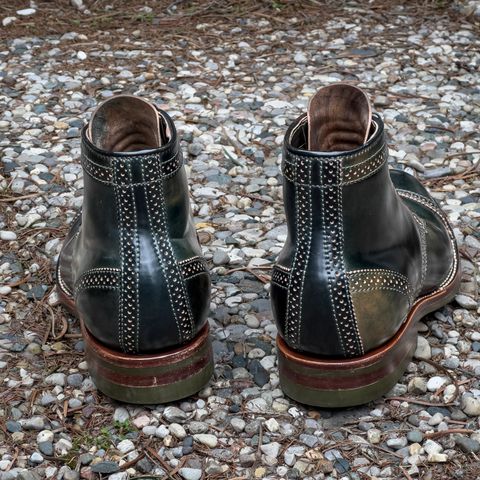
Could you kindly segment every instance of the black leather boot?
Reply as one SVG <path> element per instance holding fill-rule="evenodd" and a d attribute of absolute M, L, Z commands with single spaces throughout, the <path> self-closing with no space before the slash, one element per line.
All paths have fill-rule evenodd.
<path fill-rule="evenodd" d="M 272 274 L 271 297 L 274 315 L 279 330 L 278 343 L 280 378 L 285 393 L 302 403 L 327 407 L 341 407 L 365 403 L 386 393 L 400 378 L 413 354 L 416 344 L 418 319 L 452 300 L 460 281 L 459 261 L 454 236 L 445 216 L 424 187 L 413 177 L 402 171 L 388 169 L 388 155 L 382 119 L 371 114 L 368 98 L 358 88 L 340 84 L 321 89 L 311 100 L 308 111 L 290 126 L 285 136 L 283 166 L 285 207 L 288 229 L 288 238 Z"/>
<path fill-rule="evenodd" d="M 213 369 L 212 352 L 208 334 L 207 316 L 209 307 L 210 277 L 203 258 L 191 215 L 186 175 L 174 124 L 166 113 L 140 98 L 122 95 L 111 98 L 98 107 L 89 124 L 82 131 L 82 163 L 84 174 L 84 201 L 82 211 L 73 224 L 60 254 L 57 269 L 57 284 L 61 300 L 81 321 L 90 373 L 98 388 L 106 394 L 118 400 L 134 403 L 162 403 L 185 397 L 200 390 L 210 378 Z"/>

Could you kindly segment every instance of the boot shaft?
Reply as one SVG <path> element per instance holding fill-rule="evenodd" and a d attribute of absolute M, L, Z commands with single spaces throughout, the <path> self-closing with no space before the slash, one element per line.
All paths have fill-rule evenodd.
<path fill-rule="evenodd" d="M 121 96 L 111 100 L 112 105 L 101 106 L 82 133 L 82 164 L 84 172 L 84 200 L 81 218 L 71 241 L 66 243 L 62 258 L 69 261 L 60 262 L 59 273 L 72 285 L 76 306 L 88 329 L 96 338 L 108 346 L 129 353 L 148 353 L 179 345 L 192 339 L 205 323 L 209 304 L 210 280 L 197 237 L 190 210 L 187 181 L 174 123 L 166 113 L 137 98 Z"/>
<path fill-rule="evenodd" d="M 422 261 L 422 225 L 416 221 L 396 193 L 388 172 L 388 150 L 385 142 L 382 119 L 373 115 L 369 139 L 362 147 L 346 152 L 312 152 L 307 150 L 308 135 L 307 117 L 302 117 L 290 127 L 285 137 L 283 165 L 285 206 L 288 229 L 288 237 L 273 274 L 272 301 L 275 316 L 287 343 L 300 350 L 329 356 L 352 357 L 358 356 L 390 337 L 403 321 L 401 312 L 407 311 L 415 293 L 421 288 L 422 272 L 417 268 Z M 386 296 L 371 295 L 367 306 L 361 297 L 363 292 L 378 286 L 389 292 Z M 372 301 L 381 304 L 383 314 L 389 314 L 392 319 L 388 324 L 376 315 L 371 315 Z M 372 327 L 377 330 L 375 338 L 369 338 Z"/>

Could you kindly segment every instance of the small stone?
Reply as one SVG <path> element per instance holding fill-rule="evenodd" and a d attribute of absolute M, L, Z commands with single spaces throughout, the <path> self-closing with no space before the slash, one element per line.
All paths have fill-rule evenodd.
<path fill-rule="evenodd" d="M 428 420 L 428 424 L 431 426 L 436 426 L 440 424 L 444 420 L 444 416 L 442 413 L 438 412 L 437 412 Z"/>
<path fill-rule="evenodd" d="M 438 453 L 432 453 L 434 454 L 429 454 L 427 458 L 427 461 L 433 463 L 443 463 L 447 462 L 448 458 L 446 454 Z"/>
<path fill-rule="evenodd" d="M 15 443 L 19 443 L 23 442 L 25 435 L 25 433 L 23 432 L 14 432 L 11 436 L 12 441 Z"/>
<path fill-rule="evenodd" d="M 168 427 L 164 425 L 160 425 L 160 426 L 156 428 L 155 435 L 157 437 L 162 439 L 169 435 L 169 431 Z"/>
<path fill-rule="evenodd" d="M 17 236 L 15 232 L 2 230 L 1 232 L 0 230 L 0 239 L 4 241 L 12 241 L 17 239 Z"/>
<path fill-rule="evenodd" d="M 150 417 L 146 416 L 148 415 L 143 415 L 134 419 L 132 423 L 133 423 L 136 428 L 141 429 L 146 426 L 149 425 L 150 421 Z"/>
<path fill-rule="evenodd" d="M 41 430 L 43 431 L 39 432 L 36 438 L 36 440 L 38 444 L 44 442 L 53 442 L 54 438 L 54 434 L 52 431 L 48 430 Z"/>
<path fill-rule="evenodd" d="M 393 449 L 397 450 L 403 448 L 408 445 L 407 444 L 407 438 L 405 437 L 400 437 L 396 438 L 391 438 L 387 440 L 387 446 Z"/>
<path fill-rule="evenodd" d="M 44 442 L 39 442 L 38 444 L 38 448 L 43 455 L 48 456 L 53 456 L 54 452 L 54 447 L 52 442 L 50 441 L 46 441 Z"/>
<path fill-rule="evenodd" d="M 431 358 L 431 348 L 428 342 L 424 337 L 418 335 L 417 340 L 417 346 L 414 355 L 415 358 L 420 360 L 429 359 Z"/>
<path fill-rule="evenodd" d="M 377 429 L 374 428 L 367 431 L 367 437 L 369 442 L 373 444 L 376 444 L 380 443 L 381 439 L 381 431 Z"/>
<path fill-rule="evenodd" d="M 36 13 L 36 10 L 33 8 L 28 8 L 24 9 L 18 10 L 16 12 L 17 15 L 24 16 L 28 16 L 32 15 Z"/>
<path fill-rule="evenodd" d="M 16 421 L 15 421 L 10 420 L 6 422 L 6 428 L 8 432 L 12 433 L 16 432 L 20 432 L 22 429 L 22 427 L 20 423 Z"/>
<path fill-rule="evenodd" d="M 346 459 L 342 458 L 338 458 L 338 459 L 334 461 L 333 465 L 337 472 L 341 474 L 348 472 L 350 469 L 350 465 L 348 461 Z"/>
<path fill-rule="evenodd" d="M 295 63 L 300 64 L 305 64 L 309 61 L 303 52 L 297 52 L 294 57 L 294 59 Z"/>
<path fill-rule="evenodd" d="M 127 472 L 120 472 L 113 474 L 108 477 L 108 480 L 128 480 L 129 475 L 128 474 Z"/>
<path fill-rule="evenodd" d="M 479 416 L 480 414 L 480 400 L 476 398 L 469 396 L 464 396 L 462 399 L 462 409 L 467 415 L 472 416 Z"/>
<path fill-rule="evenodd" d="M 67 376 L 67 384 L 70 386 L 76 387 L 80 387 L 82 385 L 83 379 L 83 375 L 79 373 L 75 373 Z"/>
<path fill-rule="evenodd" d="M 149 425 L 144 427 L 143 426 L 142 433 L 145 435 L 150 437 L 155 435 L 157 428 L 157 427 L 153 425 Z"/>
<path fill-rule="evenodd" d="M 202 144 L 200 143 L 191 143 L 193 144 L 189 144 L 187 148 L 189 154 L 196 157 L 202 153 L 204 148 Z"/>
<path fill-rule="evenodd" d="M 232 426 L 233 429 L 238 433 L 242 432 L 244 430 L 246 423 L 243 419 L 237 417 L 233 417 L 230 422 Z"/>
<path fill-rule="evenodd" d="M 45 383 L 49 385 L 60 386 L 65 386 L 66 380 L 66 375 L 63 373 L 53 373 L 45 378 Z"/>
<path fill-rule="evenodd" d="M 277 458 L 280 451 L 281 445 L 277 442 L 271 442 L 260 447 L 261 451 L 266 455 L 275 458 Z"/>
<path fill-rule="evenodd" d="M 17 20 L 17 18 L 13 16 L 9 16 L 2 19 L 2 25 L 5 27 L 11 24 Z"/>
<path fill-rule="evenodd" d="M 130 417 L 129 413 L 126 408 L 121 407 L 117 407 L 114 412 L 113 419 L 116 422 L 123 423 L 127 421 Z"/>
<path fill-rule="evenodd" d="M 199 480 L 202 476 L 202 471 L 201 469 L 182 467 L 179 471 L 180 474 L 183 479 L 188 480 Z"/>
<path fill-rule="evenodd" d="M 230 258 L 228 254 L 225 250 L 219 249 L 218 249 L 214 252 L 213 256 L 212 261 L 214 265 L 218 266 L 228 264 L 230 260 Z"/>
<path fill-rule="evenodd" d="M 76 56 L 77 56 L 78 59 L 82 61 L 87 59 L 87 54 L 83 51 L 78 51 Z"/>
<path fill-rule="evenodd" d="M 92 472 L 94 473 L 105 474 L 109 474 L 118 472 L 120 468 L 119 467 L 118 463 L 111 461 L 102 461 L 90 467 Z"/>
<path fill-rule="evenodd" d="M 264 478 L 266 473 L 266 469 L 263 467 L 259 467 L 255 469 L 254 474 L 255 478 L 262 479 Z"/>
<path fill-rule="evenodd" d="M 422 394 L 426 393 L 427 389 L 427 384 L 426 380 L 420 377 L 414 377 L 409 381 L 407 389 L 409 393 L 416 394 Z"/>
<path fill-rule="evenodd" d="M 170 424 L 169 429 L 170 433 L 175 437 L 179 439 L 184 439 L 187 435 L 186 431 L 185 431 L 184 427 L 177 423 L 174 423 Z"/>
<path fill-rule="evenodd" d="M 43 463 L 44 459 L 42 455 L 40 453 L 36 452 L 34 452 L 30 457 L 30 462 L 34 463 L 35 464 L 39 464 Z"/>
<path fill-rule="evenodd" d="M 448 380 L 444 377 L 438 376 L 434 376 L 429 379 L 427 383 L 427 390 L 431 392 L 435 392 L 447 383 Z"/>
<path fill-rule="evenodd" d="M 424 449 L 427 454 L 434 454 L 442 452 L 443 450 L 442 446 L 438 443 L 430 439 L 429 439 L 427 440 L 426 440 L 423 446 Z"/>
<path fill-rule="evenodd" d="M 23 420 L 20 422 L 25 430 L 43 430 L 45 427 L 45 422 L 44 418 L 39 416 L 35 416 L 28 419 Z"/>
<path fill-rule="evenodd" d="M 183 411 L 177 407 L 171 406 L 170 406 L 164 409 L 163 416 L 167 422 L 172 423 L 184 423 L 187 418 L 187 414 Z"/>
<path fill-rule="evenodd" d="M 59 454 L 61 456 L 66 454 L 71 450 L 73 446 L 71 441 L 65 438 L 61 438 L 56 442 L 55 447 L 55 452 Z"/>
<path fill-rule="evenodd" d="M 239 457 L 239 462 L 241 467 L 244 468 L 248 468 L 252 467 L 255 462 L 256 458 L 254 454 L 240 454 Z"/>
<path fill-rule="evenodd" d="M 116 448 L 119 451 L 123 454 L 127 454 L 129 452 L 134 450 L 135 449 L 135 445 L 134 444 L 131 440 L 126 439 L 119 442 Z"/>
<path fill-rule="evenodd" d="M 200 443 L 209 447 L 210 448 L 214 448 L 218 445 L 218 440 L 216 436 L 211 434 L 195 434 L 193 437 L 196 442 Z"/>
<path fill-rule="evenodd" d="M 421 443 L 423 440 L 423 433 L 417 430 L 412 430 L 407 433 L 407 438 L 409 442 L 414 443 Z"/>
<path fill-rule="evenodd" d="M 91 454 L 89 453 L 86 453 L 82 454 L 78 457 L 79 461 L 82 465 L 88 465 L 93 461 L 95 457 Z"/>
<path fill-rule="evenodd" d="M 63 475 L 63 480 L 79 480 L 80 476 L 79 472 L 76 471 L 66 466 L 65 466 L 60 469 L 59 476 L 61 471 Z"/>
<path fill-rule="evenodd" d="M 455 439 L 455 443 L 463 452 L 468 453 L 476 453 L 480 451 L 480 443 L 476 440 L 463 436 L 457 436 Z"/>
<path fill-rule="evenodd" d="M 466 295 L 460 294 L 455 296 L 455 300 L 462 308 L 475 310 L 476 309 L 478 305 L 476 301 L 471 297 Z"/>
<path fill-rule="evenodd" d="M 279 428 L 279 425 L 276 419 L 272 418 L 269 418 L 265 423 L 267 430 L 273 433 L 278 432 Z"/>

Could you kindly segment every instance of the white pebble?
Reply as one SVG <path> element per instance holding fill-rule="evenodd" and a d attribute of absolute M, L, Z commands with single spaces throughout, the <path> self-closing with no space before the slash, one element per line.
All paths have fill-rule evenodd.
<path fill-rule="evenodd" d="M 6 241 L 12 241 L 17 239 L 17 236 L 15 232 L 3 230 L 1 231 L 0 232 L 0 239 Z"/>

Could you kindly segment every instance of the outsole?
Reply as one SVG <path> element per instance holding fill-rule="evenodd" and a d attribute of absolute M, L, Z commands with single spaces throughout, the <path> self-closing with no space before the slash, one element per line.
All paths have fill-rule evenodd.
<path fill-rule="evenodd" d="M 155 404 L 166 403 L 188 397 L 198 392 L 207 384 L 213 373 L 213 353 L 209 336 L 208 324 L 205 325 L 194 339 L 188 343 L 177 348 L 153 354 L 132 355 L 123 353 L 112 349 L 102 344 L 89 331 L 80 317 L 82 333 L 85 344 L 85 352 L 90 374 L 95 384 L 100 391 L 113 399 L 127 403 L 142 404 Z M 79 317 L 74 302 L 59 289 L 61 302 L 73 316 Z"/>
<path fill-rule="evenodd" d="M 461 273 L 459 268 L 449 284 L 429 295 L 421 298 L 413 305 L 405 322 L 393 338 L 387 343 L 363 356 L 352 359 L 325 359 L 299 353 L 290 348 L 281 337 L 277 336 L 278 361 L 281 387 L 288 396 L 298 402 L 314 406 L 330 408 L 355 406 L 367 403 L 382 396 L 390 390 L 402 376 L 416 348 L 417 328 L 418 321 L 427 314 L 447 304 L 455 295 L 460 285 Z"/>

